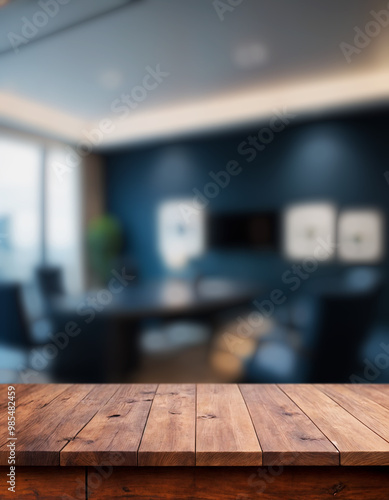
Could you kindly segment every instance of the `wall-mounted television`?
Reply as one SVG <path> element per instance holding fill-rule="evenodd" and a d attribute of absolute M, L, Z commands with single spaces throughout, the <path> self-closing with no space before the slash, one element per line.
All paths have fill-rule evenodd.
<path fill-rule="evenodd" d="M 277 250 L 279 246 L 279 215 L 275 212 L 252 212 L 248 213 L 229 213 L 209 214 L 207 222 L 207 241 L 209 249 L 239 249 L 262 250 Z"/>

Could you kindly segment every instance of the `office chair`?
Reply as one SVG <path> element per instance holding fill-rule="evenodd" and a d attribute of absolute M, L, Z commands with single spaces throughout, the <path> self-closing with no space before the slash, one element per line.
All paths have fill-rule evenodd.
<path fill-rule="evenodd" d="M 382 289 L 382 283 L 379 275 L 375 269 L 363 268 L 353 268 L 346 272 L 338 283 L 332 287 L 326 287 L 323 291 L 317 290 L 314 297 L 316 304 L 315 320 L 310 333 L 312 341 L 312 355 L 309 382 L 316 383 L 343 383 L 350 382 L 350 377 L 357 369 L 359 352 L 368 332 L 372 325 L 375 311 Z"/>
<path fill-rule="evenodd" d="M 30 362 L 29 358 L 32 346 L 31 340 L 29 334 L 28 325 L 22 302 L 21 289 L 21 285 L 14 283 L 0 283 L 0 383 L 12 383 L 21 382 L 19 375 L 23 369 L 28 369 Z"/>
<path fill-rule="evenodd" d="M 55 267 L 41 266 L 36 269 L 36 275 L 38 286 L 42 294 L 47 298 L 57 295 L 61 295 L 64 294 L 63 274 L 61 267 Z"/>
<path fill-rule="evenodd" d="M 289 306 L 290 314 L 286 320 L 279 322 L 278 327 L 259 343 L 256 353 L 247 363 L 246 374 L 247 382 L 290 383 L 335 383 L 350 382 L 350 376 L 358 369 L 358 354 L 374 319 L 374 314 L 383 286 L 380 274 L 376 269 L 365 267 L 353 267 L 336 277 L 320 278 L 308 285 L 298 296 L 291 298 Z"/>

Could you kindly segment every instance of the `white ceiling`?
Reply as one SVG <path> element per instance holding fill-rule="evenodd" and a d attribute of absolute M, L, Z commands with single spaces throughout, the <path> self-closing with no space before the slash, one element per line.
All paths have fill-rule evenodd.
<path fill-rule="evenodd" d="M 185 114 L 185 127 L 192 128 L 189 113 L 193 113 L 193 121 L 199 129 L 246 120 L 242 100 L 246 99 L 247 119 L 253 120 L 269 112 L 269 106 L 299 105 L 295 94 L 306 95 L 310 88 L 314 94 L 308 106 L 320 104 L 326 89 L 332 86 L 334 104 L 339 105 L 351 95 L 353 100 L 372 100 L 389 96 L 389 79 L 384 81 L 382 75 L 389 75 L 389 27 L 384 30 L 348 64 L 338 45 L 342 42 L 353 43 L 355 25 L 363 28 L 372 19 L 370 10 L 388 9 L 387 0 L 345 0 L 341 2 L 319 0 L 244 0 L 220 20 L 211 0 L 137 0 L 129 3 L 124 0 L 79 0 L 60 6 L 58 13 L 17 53 L 10 48 L 9 33 L 21 34 L 23 16 L 31 20 L 40 7 L 30 0 L 11 0 L 0 12 L 0 124 L 29 128 L 75 141 L 83 129 L 88 129 L 98 120 L 111 115 L 111 102 L 141 83 L 146 66 L 156 67 L 159 63 L 162 70 L 169 72 L 169 77 L 134 110 L 128 120 L 117 127 L 118 133 L 104 139 L 107 144 L 141 139 L 150 130 L 156 135 L 165 133 L 164 116 L 168 123 Z M 77 22 L 91 17 L 90 21 L 65 29 Z M 244 64 L 249 57 L 255 58 L 251 67 Z M 216 108 L 223 111 L 218 122 Z M 176 124 L 176 130 L 183 130 L 182 124 Z M 159 120 L 159 132 L 153 113 Z M 324 105 L 331 105 L 326 97 Z M 337 81 L 342 93 L 337 92 Z M 117 9 L 103 15 L 109 9 Z"/>

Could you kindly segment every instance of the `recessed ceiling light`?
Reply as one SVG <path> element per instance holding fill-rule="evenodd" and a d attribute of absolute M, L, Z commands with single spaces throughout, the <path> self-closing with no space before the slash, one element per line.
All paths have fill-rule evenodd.
<path fill-rule="evenodd" d="M 0 0 L 0 8 L 8 4 L 10 0 Z"/>
<path fill-rule="evenodd" d="M 103 88 L 110 90 L 116 90 L 122 85 L 124 81 L 124 77 L 121 71 L 112 69 L 102 72 L 99 76 L 99 82 Z"/>
<path fill-rule="evenodd" d="M 236 66 L 242 69 L 252 69 L 257 68 L 261 66 L 267 62 L 268 58 L 268 52 L 266 48 L 263 44 L 256 42 L 252 42 L 239 45 L 233 50 L 232 55 L 232 59 Z"/>

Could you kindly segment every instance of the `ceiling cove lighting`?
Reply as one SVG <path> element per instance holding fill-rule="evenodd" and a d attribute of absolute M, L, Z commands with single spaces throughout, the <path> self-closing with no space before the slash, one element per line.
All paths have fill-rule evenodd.
<path fill-rule="evenodd" d="M 98 146 L 105 148 L 151 140 L 160 139 L 240 125 L 248 125 L 273 116 L 276 110 L 295 114 L 301 117 L 310 113 L 376 102 L 389 102 L 389 71 L 381 71 L 373 74 L 363 72 L 344 76 L 335 75 L 331 77 L 315 79 L 308 81 L 289 81 L 277 86 L 255 87 L 213 96 L 194 102 L 183 102 L 172 105 L 160 106 L 154 110 L 134 111 L 125 119 L 111 117 L 109 113 L 96 121 L 87 120 L 81 116 L 70 115 L 62 111 L 9 92 L 0 92 L 0 125 L 15 125 L 22 129 L 34 129 L 44 134 L 76 143 L 84 139 L 81 131 L 97 129 L 102 119 L 112 119 L 113 132 L 105 135 Z"/>

